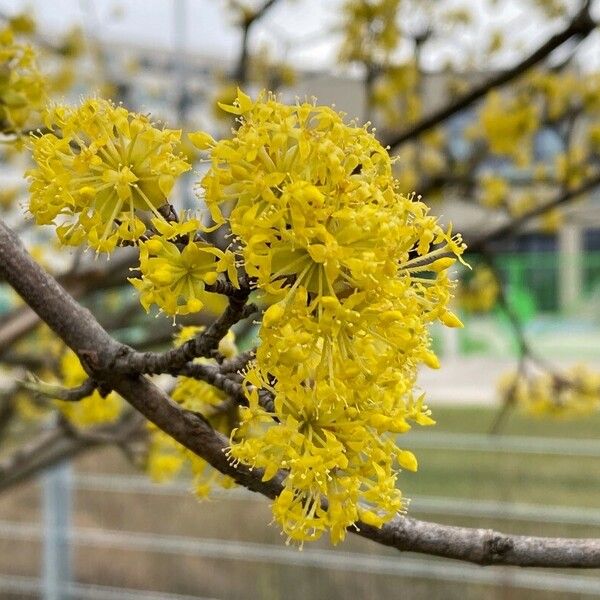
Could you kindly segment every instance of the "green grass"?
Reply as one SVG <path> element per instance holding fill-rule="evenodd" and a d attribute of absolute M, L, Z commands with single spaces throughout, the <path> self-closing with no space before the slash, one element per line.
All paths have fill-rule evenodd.
<path fill-rule="evenodd" d="M 434 448 L 419 448 L 414 450 L 419 460 L 418 473 L 401 473 L 399 485 L 407 497 L 440 496 L 473 500 L 490 500 L 519 503 L 596 508 L 600 511 L 600 458 L 590 457 L 459 450 Z M 600 415 L 566 421 L 540 420 L 515 413 L 510 415 L 500 435 L 571 439 L 598 439 L 600 444 Z M 495 410 L 478 407 L 463 408 L 442 408 L 435 410 L 436 426 L 428 430 L 423 428 L 406 436 L 405 447 L 410 448 L 411 435 L 425 441 L 429 432 L 452 433 L 487 434 L 496 414 Z M 435 520 L 458 524 L 499 527 L 511 531 L 549 535 L 591 535 L 580 526 L 531 523 L 521 521 L 436 515 L 426 515 Z M 600 527 L 587 527 L 600 536 Z"/>
<path fill-rule="evenodd" d="M 508 435 L 518 435 L 542 437 L 600 439 L 600 413 L 574 419 L 544 419 L 525 415 L 517 411 L 512 411 L 500 433 Z M 488 433 L 497 413 L 496 408 L 470 407 L 432 407 L 437 424 L 432 430 L 446 432 L 469 433 Z"/>

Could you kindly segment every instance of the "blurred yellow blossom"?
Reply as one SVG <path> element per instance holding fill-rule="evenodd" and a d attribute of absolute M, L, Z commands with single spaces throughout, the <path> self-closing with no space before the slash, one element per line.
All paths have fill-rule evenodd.
<path fill-rule="evenodd" d="M 115 392 L 111 392 L 104 397 L 96 390 L 88 396 L 76 402 L 71 402 L 56 400 L 56 404 L 70 422 L 79 427 L 86 427 L 114 422 L 120 417 L 125 405 L 120 396 Z M 60 371 L 62 384 L 68 388 L 73 388 L 82 384 L 88 377 L 75 353 L 66 349 L 60 363 Z"/>
<path fill-rule="evenodd" d="M 37 67 L 36 54 L 32 47 L 18 43 L 14 39 L 13 31 L 10 27 L 0 31 L 0 127 L 2 132 L 19 133 L 27 126 L 38 126 L 40 121 L 34 123 L 33 118 L 38 117 L 46 99 L 46 84 Z"/>

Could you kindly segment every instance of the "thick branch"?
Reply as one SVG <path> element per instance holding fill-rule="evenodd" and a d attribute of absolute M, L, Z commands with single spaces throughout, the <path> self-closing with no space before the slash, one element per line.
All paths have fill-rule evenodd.
<path fill-rule="evenodd" d="M 126 277 L 130 273 L 126 270 L 133 264 L 132 254 L 127 252 L 120 257 L 114 260 L 105 268 L 94 266 L 87 270 L 79 273 L 68 272 L 58 277 L 59 282 L 76 298 L 82 298 L 91 291 L 95 291 L 116 287 L 125 283 Z M 22 338 L 36 328 L 40 322 L 39 318 L 29 306 L 17 308 L 0 319 L 0 357 L 14 343 Z"/>
<path fill-rule="evenodd" d="M 553 538 L 508 535 L 490 530 L 448 526 L 400 516 L 380 528 L 369 526 L 361 522 L 357 523 L 357 534 L 382 544 L 404 551 L 418 552 L 481 564 L 509 564 L 523 566 L 600 568 L 600 540 Z M 266 483 L 262 481 L 262 472 L 239 465 L 234 467 L 227 459 L 228 440 L 197 415 L 184 411 L 144 377 L 120 379 L 115 389 L 150 420 L 186 447 L 201 456 L 219 471 L 232 477 L 239 484 L 273 499 L 281 492 L 284 474 L 280 474 Z"/>
<path fill-rule="evenodd" d="M 551 37 L 531 54 L 519 63 L 507 70 L 474 87 L 470 91 L 422 119 L 398 134 L 389 138 L 386 143 L 393 148 L 413 139 L 428 130 L 433 128 L 471 105 L 493 89 L 502 86 L 516 78 L 543 60 L 552 52 L 571 38 L 575 37 L 584 38 L 592 32 L 596 25 L 589 12 L 589 4 L 587 1 L 582 9 L 573 19 L 565 29 Z"/>
<path fill-rule="evenodd" d="M 164 392 L 143 376 L 114 373 L 107 367 L 113 363 L 121 347 L 99 325 L 88 311 L 79 306 L 26 252 L 14 234 L 0 221 L 0 270 L 9 282 L 40 316 L 87 364 L 95 380 L 107 383 L 143 415 L 191 451 L 202 457 L 218 470 L 230 476 L 243 486 L 272 498 L 280 494 L 285 473 L 281 473 L 269 481 L 262 482 L 262 471 L 232 464 L 227 458 L 228 440 L 216 431 L 201 417 L 183 409 L 169 398 Z M 481 564 L 509 564 L 525 566 L 600 568 L 600 540 L 531 537 L 508 535 L 487 530 L 455 527 L 425 522 L 400 516 L 378 529 L 358 521 L 356 533 L 379 543 L 401 550 L 419 552 Z M 93 353 L 94 360 L 88 360 Z"/>

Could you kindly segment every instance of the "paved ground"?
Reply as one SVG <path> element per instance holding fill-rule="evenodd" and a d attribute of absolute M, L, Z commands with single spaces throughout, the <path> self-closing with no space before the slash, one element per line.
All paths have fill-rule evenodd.
<path fill-rule="evenodd" d="M 450 358 L 445 359 L 441 357 L 442 366 L 438 371 L 426 368 L 422 369 L 419 379 L 419 383 L 426 395 L 431 406 L 437 403 L 452 404 L 490 405 L 498 402 L 497 384 L 503 374 L 516 370 L 516 358 L 502 359 L 486 357 Z M 583 362 L 593 371 L 600 372 L 600 361 L 595 360 L 591 361 L 560 360 L 560 369 L 566 369 L 578 362 Z"/>

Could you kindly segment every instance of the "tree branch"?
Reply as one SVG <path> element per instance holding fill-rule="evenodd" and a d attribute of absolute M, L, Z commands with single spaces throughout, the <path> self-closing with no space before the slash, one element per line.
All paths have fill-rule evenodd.
<path fill-rule="evenodd" d="M 250 30 L 254 24 L 262 18 L 279 0 L 266 0 L 262 6 L 254 12 L 246 15 L 242 23 L 242 38 L 239 59 L 233 76 L 240 86 L 245 85 L 247 81 L 249 57 L 249 38 Z"/>
<path fill-rule="evenodd" d="M 247 405 L 247 401 L 242 384 L 233 380 L 221 371 L 217 366 L 198 363 L 189 363 L 178 372 L 181 375 L 204 381 L 226 393 L 229 396 L 238 404 Z"/>
<path fill-rule="evenodd" d="M 566 189 L 551 201 L 537 207 L 528 212 L 485 234 L 469 242 L 468 243 L 469 252 L 479 252 L 485 250 L 490 243 L 498 240 L 511 237 L 518 233 L 525 225 L 535 218 L 540 216 L 551 210 L 594 190 L 596 187 L 600 186 L 600 172 L 579 186 L 575 188 Z"/>
<path fill-rule="evenodd" d="M 96 265 L 87 270 L 76 273 L 68 272 L 58 277 L 58 281 L 67 288 L 74 297 L 79 298 L 86 296 L 89 292 L 116 287 L 124 283 L 128 274 L 127 270 L 133 263 L 132 253 L 125 253 L 120 257 L 114 260 L 105 268 L 99 269 Z M 0 319 L 0 357 L 14 343 L 25 336 L 38 326 L 40 322 L 39 318 L 29 306 L 17 308 Z"/>
<path fill-rule="evenodd" d="M 258 309 L 254 304 L 245 304 L 250 292 L 250 288 L 242 288 L 237 296 L 230 296 L 228 305 L 222 315 L 211 324 L 208 328 L 180 346 L 164 352 L 138 352 L 126 346 L 122 348 L 120 353 L 112 366 L 115 371 L 127 373 L 145 373 L 149 374 L 168 373 L 177 374 L 184 365 L 195 358 L 202 357 L 210 357 L 217 348 L 219 343 L 233 325 L 253 314 Z"/>
<path fill-rule="evenodd" d="M 596 25 L 590 14 L 588 1 L 582 8 L 565 29 L 554 35 L 518 64 L 474 87 L 470 91 L 422 119 L 398 134 L 390 137 L 386 142 L 390 147 L 394 148 L 418 136 L 422 133 L 438 125 L 450 117 L 458 113 L 486 95 L 492 89 L 502 86 L 516 78 L 543 60 L 552 52 L 568 40 L 574 37 L 584 38 L 592 32 Z"/>
<path fill-rule="evenodd" d="M 251 361 L 255 358 L 256 353 L 256 349 L 252 349 L 247 351 L 243 352 L 232 358 L 224 360 L 219 367 L 221 373 L 236 373 L 243 370 L 248 364 Z"/>
<path fill-rule="evenodd" d="M 183 409 L 144 376 L 116 373 L 110 368 L 122 346 L 104 331 L 90 313 L 70 297 L 61 286 L 30 257 L 14 234 L 0 221 L 0 271 L 11 285 L 39 315 L 83 360 L 95 380 L 108 384 L 148 419 L 184 446 L 207 461 L 219 471 L 232 477 L 237 483 L 273 499 L 281 492 L 285 474 L 281 472 L 269 481 L 262 481 L 262 471 L 235 464 L 227 459 L 228 439 L 216 431 L 200 416 Z M 350 529 L 361 536 L 402 551 L 418 552 L 481 564 L 508 564 L 524 566 L 599 568 L 600 564 L 600 540 L 532 537 L 502 534 L 490 530 L 448 526 L 399 516 L 379 529 L 360 522 Z"/>
<path fill-rule="evenodd" d="M 82 431 L 66 428 L 60 425 L 43 432 L 34 439 L 26 443 L 12 453 L 0 460 L 0 493 L 19 483 L 25 482 L 49 467 L 101 445 L 116 444 L 125 444 L 139 435 L 145 434 L 146 430 L 138 413 L 132 411 L 117 423 Z"/>
<path fill-rule="evenodd" d="M 31 376 L 30 380 L 21 381 L 20 386 L 38 395 L 51 399 L 55 399 L 67 402 L 78 402 L 92 394 L 97 387 L 97 383 L 90 378 L 86 379 L 81 385 L 71 388 L 67 388 L 62 386 L 45 383 L 35 376 Z"/>

